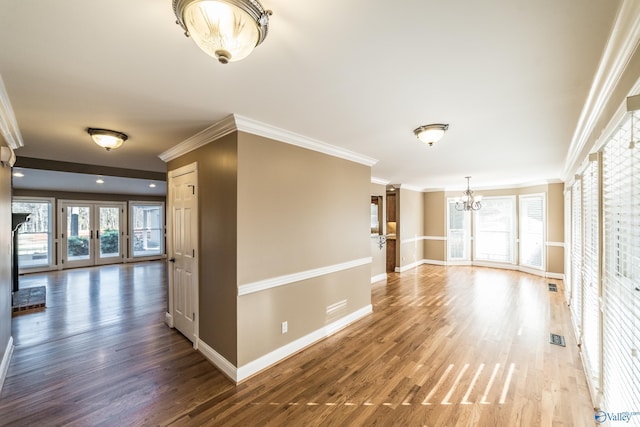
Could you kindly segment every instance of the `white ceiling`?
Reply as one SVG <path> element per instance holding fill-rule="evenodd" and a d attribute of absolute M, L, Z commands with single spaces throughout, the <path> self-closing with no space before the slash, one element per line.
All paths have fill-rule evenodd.
<path fill-rule="evenodd" d="M 26 145 L 16 152 L 20 156 L 164 172 L 165 166 L 157 155 L 232 113 L 345 148 L 379 160 L 371 169 L 374 177 L 419 188 L 463 188 L 467 174 L 473 176 L 472 187 L 491 187 L 559 179 L 578 119 L 619 6 L 619 0 L 460 1 L 408 0 L 394 2 L 329 0 L 314 2 L 294 0 L 261 0 L 273 13 L 268 38 L 245 60 L 223 66 L 197 48 L 175 23 L 170 0 L 57 0 L 0 0 L 0 70 Z M 102 127 L 123 131 L 131 136 L 122 148 L 108 153 L 98 148 L 86 133 L 86 127 Z M 448 122 L 451 127 L 441 142 L 430 148 L 418 142 L 411 131 L 421 124 Z"/>

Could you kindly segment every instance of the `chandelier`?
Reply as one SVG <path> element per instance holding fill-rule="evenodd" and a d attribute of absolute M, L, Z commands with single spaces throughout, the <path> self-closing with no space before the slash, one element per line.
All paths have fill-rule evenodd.
<path fill-rule="evenodd" d="M 270 10 L 265 10 L 257 0 L 173 0 L 173 9 L 177 19 L 177 24 L 183 28 L 186 36 L 191 37 L 202 50 L 223 64 L 240 60 L 249 55 L 256 46 L 262 43 L 267 35 L 269 22 Z"/>
<path fill-rule="evenodd" d="M 456 210 L 461 211 L 475 211 L 481 209 L 481 201 L 482 197 L 480 196 L 474 199 L 473 193 L 474 192 L 470 190 L 469 181 L 471 177 L 467 175 L 467 189 L 463 193 L 463 197 L 457 197 L 455 205 Z"/>

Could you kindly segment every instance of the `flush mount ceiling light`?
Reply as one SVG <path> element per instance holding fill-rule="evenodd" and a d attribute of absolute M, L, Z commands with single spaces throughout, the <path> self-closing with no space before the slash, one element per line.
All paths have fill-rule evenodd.
<path fill-rule="evenodd" d="M 431 146 L 436 142 L 437 142 L 444 136 L 445 132 L 449 128 L 449 124 L 430 124 L 428 125 L 424 125 L 419 127 L 414 130 L 414 133 L 419 140 Z"/>
<path fill-rule="evenodd" d="M 122 145 L 128 138 L 126 134 L 116 131 L 104 129 L 92 128 L 88 128 L 87 131 L 97 145 L 109 151 L 113 149 L 116 149 Z"/>
<path fill-rule="evenodd" d="M 209 55 L 215 57 L 219 62 L 224 64 L 241 60 L 249 55 L 255 47 L 262 43 L 266 37 L 268 32 L 269 16 L 273 13 L 269 10 L 265 10 L 257 0 L 173 0 L 173 9 L 177 19 L 176 23 L 184 29 L 186 37 L 191 37 L 198 46 Z"/>
<path fill-rule="evenodd" d="M 471 177 L 467 175 L 467 189 L 463 192 L 463 196 L 456 198 L 455 205 L 456 210 L 461 211 L 475 211 L 481 209 L 481 203 L 482 197 L 480 196 L 474 198 L 473 191 L 470 190 L 469 181 Z"/>

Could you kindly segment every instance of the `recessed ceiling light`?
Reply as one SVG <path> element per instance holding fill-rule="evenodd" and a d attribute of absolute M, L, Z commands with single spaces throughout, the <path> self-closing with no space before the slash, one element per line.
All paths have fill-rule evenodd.
<path fill-rule="evenodd" d="M 24 177 L 24 174 L 20 172 L 14 172 L 13 175 L 14 177 L 18 177 L 19 178 Z"/>
<path fill-rule="evenodd" d="M 98 179 L 97 178 L 96 183 L 101 184 L 105 183 L 104 182 L 104 180 L 102 179 Z"/>
<path fill-rule="evenodd" d="M 153 184 L 149 184 L 150 189 L 151 188 L 155 188 L 156 186 L 156 184 L 152 183 Z"/>

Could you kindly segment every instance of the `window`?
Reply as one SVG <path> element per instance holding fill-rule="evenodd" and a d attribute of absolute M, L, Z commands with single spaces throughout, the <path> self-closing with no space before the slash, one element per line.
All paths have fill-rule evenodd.
<path fill-rule="evenodd" d="M 529 195 L 520 197 L 520 220 L 519 224 L 520 228 L 520 265 L 541 269 L 544 269 L 544 255 L 545 239 L 544 235 L 545 223 L 545 202 L 543 193 L 538 195 Z"/>
<path fill-rule="evenodd" d="M 132 257 L 139 257 L 158 256 L 164 254 L 164 216 L 163 211 L 164 207 L 164 203 L 140 202 L 130 202 L 131 251 Z"/>
<path fill-rule="evenodd" d="M 603 219 L 603 271 L 602 275 L 603 325 L 603 350 L 604 400 L 605 407 L 634 408 L 640 407 L 640 360 L 637 355 L 640 343 L 640 286 L 640 143 L 630 144 L 631 136 L 631 119 L 627 116 L 618 131 L 606 144 L 603 154 L 603 183 L 602 187 Z M 634 135 L 640 135 L 640 118 L 637 112 L 634 122 Z"/>
<path fill-rule="evenodd" d="M 470 260 L 470 216 L 469 212 L 459 211 L 455 208 L 455 198 L 449 198 L 447 206 L 447 251 L 448 261 L 466 261 Z"/>
<path fill-rule="evenodd" d="M 514 197 L 495 197 L 493 198 L 484 198 L 482 202 L 482 208 L 475 213 L 475 260 L 514 263 L 514 249 L 515 245 L 514 241 L 515 215 L 515 201 Z"/>
<path fill-rule="evenodd" d="M 17 213 L 25 212 L 31 214 L 29 221 L 20 227 L 18 233 L 18 265 L 20 269 L 40 267 L 47 267 L 53 264 L 52 244 L 53 214 L 52 206 L 53 202 L 51 199 L 41 198 L 26 198 L 14 197 L 12 205 L 12 212 Z"/>

